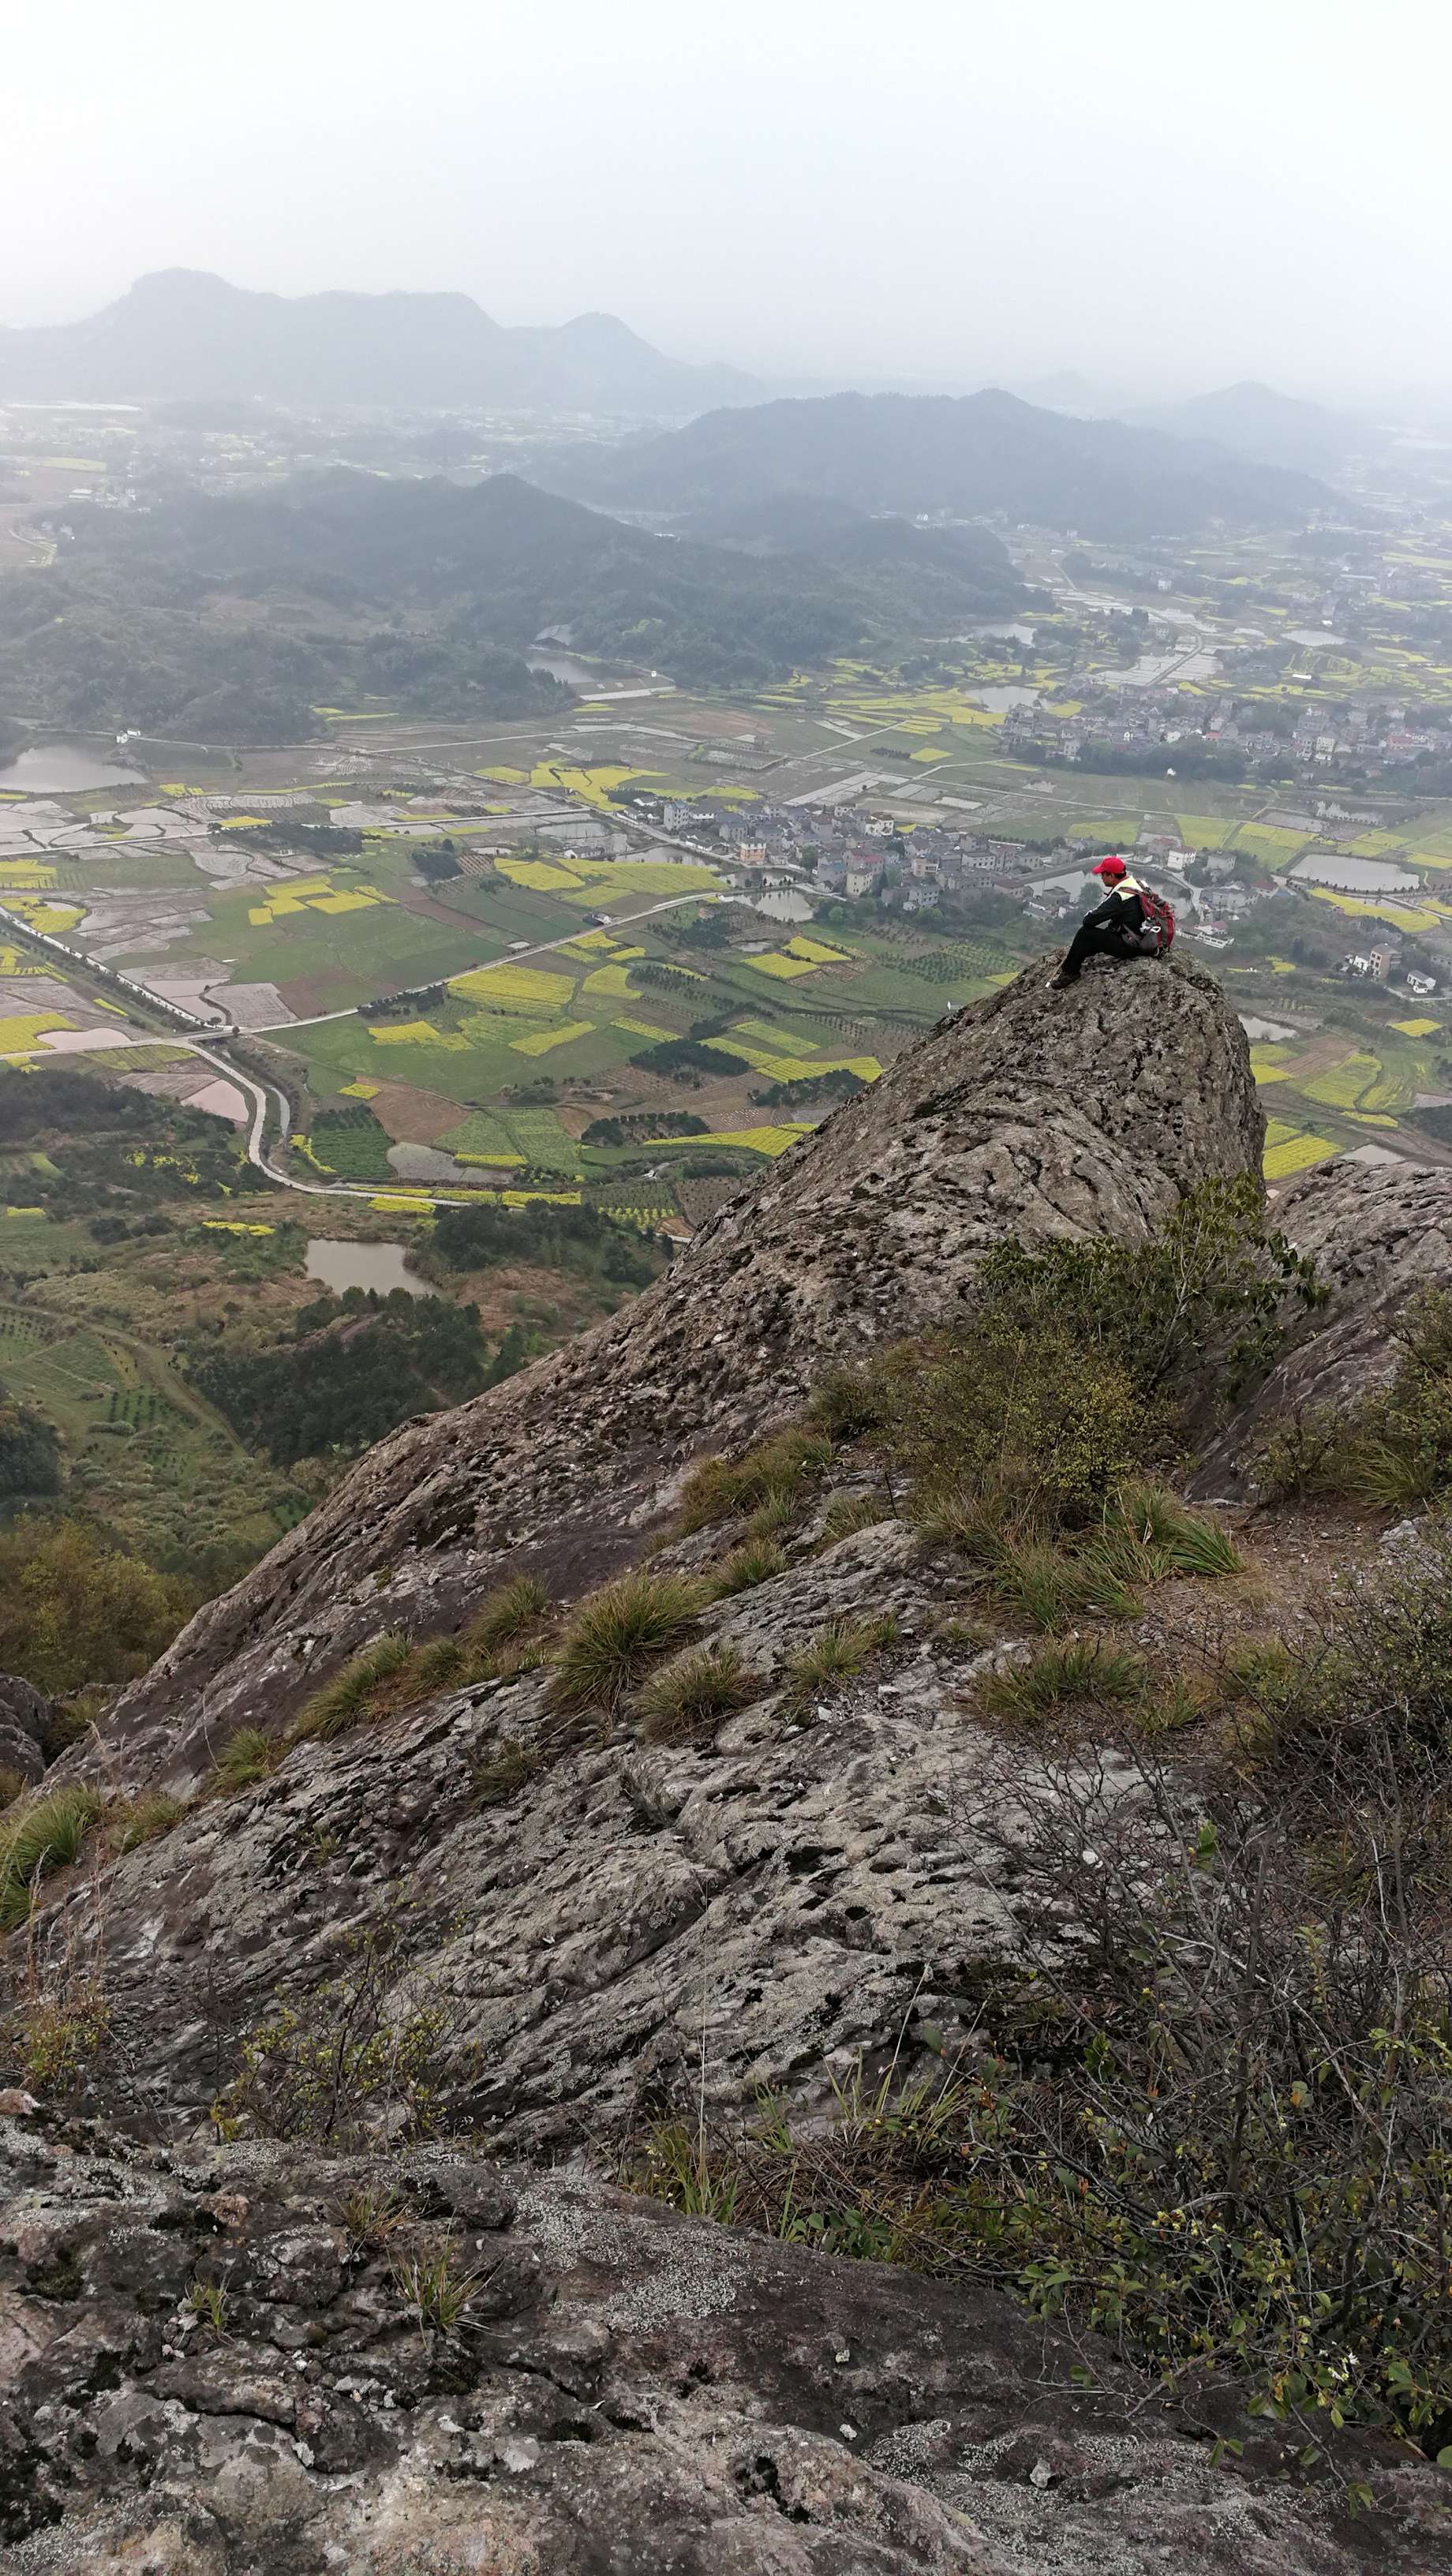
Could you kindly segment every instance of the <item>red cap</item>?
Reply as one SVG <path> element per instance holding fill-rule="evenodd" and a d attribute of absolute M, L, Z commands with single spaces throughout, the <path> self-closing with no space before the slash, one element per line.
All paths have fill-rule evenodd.
<path fill-rule="evenodd" d="M 1091 871 L 1093 875 L 1103 878 L 1119 878 L 1127 873 L 1126 863 L 1121 856 L 1109 855 L 1097 862 Z"/>

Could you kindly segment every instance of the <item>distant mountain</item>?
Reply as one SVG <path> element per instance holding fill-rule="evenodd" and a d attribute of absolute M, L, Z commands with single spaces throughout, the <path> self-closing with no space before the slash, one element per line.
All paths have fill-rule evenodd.
<path fill-rule="evenodd" d="M 1211 441 L 1247 461 L 1320 475 L 1334 474 L 1367 435 L 1355 419 L 1314 403 L 1282 395 L 1262 383 L 1247 381 L 1173 405 L 1135 411 L 1133 421 L 1187 439 Z"/>
<path fill-rule="evenodd" d="M 861 512 L 988 514 L 1106 537 L 1192 534 L 1214 521 L 1253 526 L 1297 523 L 1316 506 L 1331 506 L 1331 492 L 1308 476 L 1260 466 L 1221 450 L 1113 421 L 1083 421 L 1035 407 L 1001 391 L 986 391 L 960 398 L 849 394 L 712 412 L 679 430 L 559 464 L 556 484 L 603 502 L 673 513 L 686 522 L 788 495 L 842 502 Z"/>
<path fill-rule="evenodd" d="M 695 517 L 691 533 L 699 538 L 759 557 L 798 556 L 851 569 L 894 569 L 956 576 L 1003 594 L 984 606 L 1022 605 L 1023 596 L 1002 542 L 985 528 L 958 526 L 921 527 L 900 514 L 869 515 L 844 503 L 810 494 L 784 493 Z"/>
<path fill-rule="evenodd" d="M 243 290 L 208 272 L 172 269 L 141 278 L 123 297 L 83 322 L 59 326 L 0 329 L 0 399 L 268 400 L 302 406 L 362 404 L 404 408 L 491 404 L 685 418 L 713 405 L 752 399 L 762 388 L 734 368 L 684 365 L 665 357 L 612 316 L 588 313 L 558 328 L 508 328 L 495 322 L 468 296 L 453 293 L 321 294 L 295 298 Z"/>
<path fill-rule="evenodd" d="M 0 707 L 21 705 L 54 726 L 77 724 L 201 742 L 293 742 L 312 734 L 314 707 L 376 705 L 458 719 L 543 711 L 567 694 L 526 668 L 522 653 L 538 634 L 564 626 L 581 648 L 660 668 L 692 684 L 763 684 L 855 651 L 882 652 L 1028 601 L 1005 551 L 988 532 L 968 531 L 968 544 L 919 545 L 917 531 L 847 530 L 838 561 L 796 553 L 757 556 L 647 532 L 503 474 L 471 485 L 340 471 L 226 498 L 189 492 L 145 513 L 70 507 L 73 534 L 51 568 L 0 574 Z"/>

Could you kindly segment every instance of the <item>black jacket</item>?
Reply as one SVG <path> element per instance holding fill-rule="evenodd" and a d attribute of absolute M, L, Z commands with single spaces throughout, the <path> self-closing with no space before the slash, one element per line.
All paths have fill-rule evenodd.
<path fill-rule="evenodd" d="M 1144 910 L 1138 891 L 1126 892 L 1115 890 L 1108 894 L 1104 901 L 1085 916 L 1083 926 L 1087 929 L 1101 929 L 1137 938 L 1145 926 Z"/>

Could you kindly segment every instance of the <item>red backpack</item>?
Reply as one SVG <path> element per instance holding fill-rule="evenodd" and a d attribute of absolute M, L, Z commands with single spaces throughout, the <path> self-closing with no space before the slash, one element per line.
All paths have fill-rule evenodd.
<path fill-rule="evenodd" d="M 1176 925 L 1173 910 L 1161 896 L 1141 886 L 1139 890 L 1143 919 L 1142 938 L 1146 954 L 1164 955 L 1168 952 L 1175 936 Z"/>

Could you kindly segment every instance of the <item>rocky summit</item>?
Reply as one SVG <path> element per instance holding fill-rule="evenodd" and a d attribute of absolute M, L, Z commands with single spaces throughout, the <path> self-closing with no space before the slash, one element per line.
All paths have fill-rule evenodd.
<path fill-rule="evenodd" d="M 865 1469 L 817 1490 L 748 1582 L 700 1584 L 723 1539 L 679 1510 L 691 1471 L 798 1420 L 823 1368 L 972 1317 L 983 1256 L 1002 1241 L 1144 1243 L 1200 1183 L 1259 1175 L 1263 1130 L 1244 1035 L 1216 985 L 1191 968 L 1091 965 L 1077 990 L 1047 994 L 1042 967 L 949 1019 L 705 1227 L 669 1274 L 611 1322 L 457 1411 L 409 1426 L 374 1451 L 45 1776 L 146 1818 L 101 1869 L 60 1871 L 38 1891 L 26 1957 L 71 1998 L 33 2047 L 62 2057 L 89 2008 L 107 2040 L 107 2087 L 61 2118 L 20 2090 L 0 2100 L 10 2208 L 0 2233 L 0 2353 L 12 2407 L 0 2435 L 1 2565 L 217 2576 L 658 2576 L 1145 2576 L 1164 2567 L 1310 2576 L 1452 2568 L 1443 2482 L 1403 2448 L 1347 2432 L 1334 2483 L 1308 2486 L 1304 2433 L 1243 2413 L 1233 2391 L 1177 2408 L 1096 2333 L 1033 2320 L 1001 2292 L 803 2250 L 733 2228 L 702 2186 L 683 2217 L 613 2187 L 629 2141 L 672 2117 L 700 2141 L 769 2097 L 809 2126 L 852 2090 L 955 2059 L 976 2029 L 986 1978 L 1027 1957 L 1026 1847 L 1053 1798 L 1131 1802 L 1144 1776 L 1111 1729 L 1082 1757 L 993 1731 L 974 1687 L 1029 1654 L 1022 1621 L 982 1633 L 962 1556 L 906 1518 Z M 295 1724 L 365 1648 L 447 1640 L 511 1582 L 558 1606 L 642 1565 L 691 1603 L 677 1644 L 746 1680 L 709 1727 L 652 1733 L 610 1704 L 587 1725 L 562 1717 L 559 1668 L 525 1645 L 482 1676 L 450 1673 L 352 1723 Z M 1296 1345 L 1199 1462 L 1214 1494 L 1233 1491 L 1273 1406 L 1379 1382 L 1408 1285 L 1452 1279 L 1452 1180 L 1338 1168 L 1287 1193 L 1283 1215 L 1329 1289 Z M 391 2120 L 444 2034 L 457 2071 L 451 2144 L 397 2147 Z M 364 2154 L 323 2151 L 342 2065 L 363 2066 L 384 2110 Z M 1135 1632 L 1147 1647 L 1200 1616 L 1188 1572 Z M 826 1634 L 858 1649 L 812 1668 L 801 1653 Z"/>
<path fill-rule="evenodd" d="M 239 1587 L 203 1611 L 107 1724 L 108 1755 L 131 1777 L 195 1777 L 238 1723 L 274 1723 L 306 1696 L 327 1664 L 392 1625 L 420 1632 L 448 1625 L 500 1572 L 532 1571 L 567 1598 L 637 1557 L 670 1510 L 682 1469 L 701 1452 L 750 1442 L 799 1407 L 821 1363 L 964 1315 L 982 1252 L 1011 1234 L 1030 1244 L 1069 1234 L 1141 1239 L 1196 1182 L 1258 1171 L 1264 1130 L 1244 1037 L 1213 982 L 1194 968 L 1097 968 L 1071 994 L 1045 995 L 1043 967 L 1027 969 L 997 995 L 952 1016 L 703 1228 L 668 1275 L 618 1317 L 477 1400 L 385 1440 Z"/>

